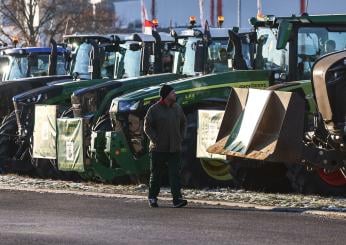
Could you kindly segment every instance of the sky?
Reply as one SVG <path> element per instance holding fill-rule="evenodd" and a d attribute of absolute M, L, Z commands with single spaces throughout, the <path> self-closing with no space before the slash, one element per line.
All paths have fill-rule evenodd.
<path fill-rule="evenodd" d="M 186 25 L 188 22 L 188 17 L 194 14 L 197 18 L 198 22 L 200 17 L 198 0 L 156 0 L 157 17 L 161 27 L 168 27 L 171 20 L 173 25 Z M 299 15 L 300 9 L 300 0 L 262 0 L 262 8 L 264 14 L 273 14 L 277 16 L 290 16 L 293 14 Z M 319 14 L 341 14 L 346 13 L 346 7 L 345 0 L 308 0 L 308 12 L 310 15 Z M 130 22 L 140 18 L 140 0 L 133 0 L 128 2 L 121 2 L 115 3 L 116 11 L 122 21 L 126 25 Z M 238 26 L 238 0 L 223 0 L 223 14 L 225 18 L 224 27 Z M 248 21 L 249 18 L 256 16 L 257 10 L 257 0 L 241 0 L 241 19 L 240 24 L 241 28 L 250 28 Z M 209 21 L 210 11 L 210 0 L 204 0 L 204 10 L 205 16 Z M 150 19 L 151 0 L 144 0 Z M 215 1 L 215 9 L 216 7 L 216 0 Z"/>

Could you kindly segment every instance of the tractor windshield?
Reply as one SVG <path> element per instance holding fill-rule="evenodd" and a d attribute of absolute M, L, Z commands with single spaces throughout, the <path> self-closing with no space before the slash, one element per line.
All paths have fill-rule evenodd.
<path fill-rule="evenodd" d="M 77 50 L 77 53 L 75 57 L 74 63 L 73 73 L 78 73 L 78 74 L 80 78 L 88 79 L 92 78 L 90 76 L 89 70 L 90 62 L 90 54 L 92 49 L 92 45 L 87 43 L 82 43 Z"/>
<path fill-rule="evenodd" d="M 328 53 L 334 52 L 340 50 L 344 50 L 346 46 L 346 29 L 340 30 L 335 28 L 315 27 L 301 27 L 298 31 L 297 69 L 298 73 L 298 79 L 311 79 L 311 69 L 313 64 L 319 57 Z"/>
<path fill-rule="evenodd" d="M 187 39 L 180 39 L 179 42 L 184 47 L 183 60 L 183 68 L 182 73 L 188 75 L 195 75 L 195 68 L 194 70 L 195 62 L 195 51 L 196 43 L 198 40 L 202 40 L 199 38 L 191 37 Z"/>
<path fill-rule="evenodd" d="M 29 77 L 46 76 L 48 75 L 49 59 L 49 54 L 34 54 L 32 53 L 28 55 L 10 56 L 9 64 L 3 76 L 3 80 L 12 80 Z M 63 56 L 58 56 L 57 69 L 57 74 L 62 75 L 66 74 L 65 67 L 65 62 Z"/>
<path fill-rule="evenodd" d="M 256 69 L 272 70 L 276 71 L 280 71 L 284 73 L 288 73 L 289 55 L 289 45 L 287 44 L 285 49 L 279 49 L 281 50 L 276 49 L 277 40 L 275 32 L 277 31 L 276 29 L 264 28 L 259 28 L 257 33 L 258 41 L 258 46 L 256 54 L 255 65 Z"/>
<path fill-rule="evenodd" d="M 102 61 L 101 70 L 101 74 L 102 78 L 113 78 L 114 76 L 114 67 L 116 55 L 116 52 L 114 51 L 108 51 L 102 50 L 102 56 L 101 63 Z"/>
<path fill-rule="evenodd" d="M 115 56 L 116 61 L 115 64 L 115 71 L 117 78 L 136 77 L 140 76 L 141 53 L 141 49 L 135 50 L 131 50 L 127 44 L 126 43 L 120 45 L 120 52 L 117 52 Z"/>
<path fill-rule="evenodd" d="M 228 44 L 228 40 L 213 40 L 211 44 L 208 47 L 208 61 L 209 67 L 212 67 L 212 71 L 213 73 L 218 72 L 225 72 L 229 70 L 228 64 L 228 60 L 231 55 L 231 54 L 227 52 L 228 48 L 227 49 Z"/>

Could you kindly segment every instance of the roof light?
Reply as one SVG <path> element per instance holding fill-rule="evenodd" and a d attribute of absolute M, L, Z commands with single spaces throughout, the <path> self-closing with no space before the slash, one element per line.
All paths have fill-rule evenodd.
<path fill-rule="evenodd" d="M 159 22 L 157 18 L 154 18 L 152 21 L 153 26 L 154 26 L 156 29 L 159 24 Z"/>
<path fill-rule="evenodd" d="M 10 39 L 12 39 L 12 42 L 15 47 L 16 47 L 19 41 L 18 37 L 16 36 L 14 36 Z"/>
<path fill-rule="evenodd" d="M 191 27 L 195 27 L 194 26 L 196 23 L 196 17 L 195 16 L 191 16 L 190 15 L 189 20 Z"/>
<path fill-rule="evenodd" d="M 154 25 L 152 21 L 146 20 L 144 22 L 144 29 L 143 33 L 145 34 L 152 35 L 152 29 Z"/>
<path fill-rule="evenodd" d="M 224 16 L 218 16 L 218 27 L 221 28 L 224 21 Z"/>

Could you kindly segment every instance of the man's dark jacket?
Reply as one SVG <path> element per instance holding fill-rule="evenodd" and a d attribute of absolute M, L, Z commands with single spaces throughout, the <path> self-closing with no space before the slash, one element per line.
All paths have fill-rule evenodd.
<path fill-rule="evenodd" d="M 169 107 L 161 101 L 151 106 L 147 112 L 144 123 L 144 130 L 150 141 L 149 147 L 150 151 L 159 152 L 180 152 L 183 139 L 185 135 L 186 127 L 186 118 L 183 111 L 181 107 L 176 103 Z"/>

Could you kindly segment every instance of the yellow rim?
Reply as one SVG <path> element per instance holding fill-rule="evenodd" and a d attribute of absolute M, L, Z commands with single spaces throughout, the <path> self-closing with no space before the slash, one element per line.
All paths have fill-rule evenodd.
<path fill-rule="evenodd" d="M 230 173 L 230 166 L 224 160 L 212 159 L 200 159 L 200 160 L 202 167 L 206 173 L 208 175 L 212 178 L 219 181 L 228 181 L 232 179 L 232 177 Z"/>

